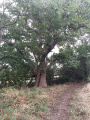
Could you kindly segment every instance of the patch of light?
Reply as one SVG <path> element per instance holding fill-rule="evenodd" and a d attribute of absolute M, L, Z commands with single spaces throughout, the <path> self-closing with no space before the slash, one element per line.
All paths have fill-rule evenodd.
<path fill-rule="evenodd" d="M 50 57 L 54 54 L 52 53 L 59 53 L 59 47 L 58 49 L 57 44 L 52 51 L 48 54 L 48 57 Z"/>

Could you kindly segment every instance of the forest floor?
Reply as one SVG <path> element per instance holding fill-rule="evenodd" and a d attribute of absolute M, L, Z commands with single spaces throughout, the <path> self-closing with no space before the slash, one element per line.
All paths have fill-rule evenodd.
<path fill-rule="evenodd" d="M 90 83 L 76 84 L 69 83 L 71 84 L 66 84 L 56 85 L 46 88 L 34 88 L 36 87 L 30 88 L 26 88 L 16 89 L 12 87 L 4 88 L 0 89 L 0 120 L 90 120 Z"/>
<path fill-rule="evenodd" d="M 25 88 L 17 89 L 13 87 L 9 87 L 0 89 L 0 120 L 41 120 L 41 117 L 45 114 L 50 111 L 50 106 L 54 105 L 57 101 L 57 96 L 63 95 L 61 94 L 71 85 L 67 84 L 62 84 L 64 85 L 55 85 L 50 87 L 44 88 L 38 88 L 34 87 L 30 88 Z"/>
<path fill-rule="evenodd" d="M 81 85 L 80 86 L 76 91 L 75 89 L 75 94 L 73 95 L 71 100 L 69 104 L 69 108 L 68 106 L 69 110 L 69 112 L 70 120 L 90 120 L 90 83 L 85 83 Z"/>
<path fill-rule="evenodd" d="M 51 107 L 50 113 L 49 114 L 44 116 L 43 119 L 44 120 L 90 120 L 90 83 L 84 83 L 80 84 L 80 83 L 78 84 L 73 84 L 69 86 L 70 87 L 66 89 L 61 96 L 58 96 L 58 101 L 52 106 Z"/>

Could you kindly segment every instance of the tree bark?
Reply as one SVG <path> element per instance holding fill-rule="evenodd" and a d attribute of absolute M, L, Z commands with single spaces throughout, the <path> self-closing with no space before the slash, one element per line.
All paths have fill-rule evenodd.
<path fill-rule="evenodd" d="M 51 51 L 53 49 L 57 42 L 55 40 L 48 45 L 47 48 L 45 49 L 45 51 L 43 51 L 43 54 L 40 56 L 40 65 L 39 65 L 39 69 L 37 70 L 37 74 L 36 74 L 36 87 L 47 87 L 47 82 L 46 82 L 46 69 L 48 68 L 46 67 L 45 59 L 49 52 L 50 53 Z M 35 61 L 37 61 L 35 60 Z M 35 58 L 36 59 L 36 58 Z M 36 63 L 37 63 L 37 62 Z"/>
<path fill-rule="evenodd" d="M 46 65 L 45 61 L 46 60 L 42 61 L 41 60 L 38 72 L 36 78 L 36 87 L 43 87 L 43 88 L 47 87 L 46 78 Z"/>
<path fill-rule="evenodd" d="M 1 28 L 0 31 L 0 45 L 2 42 L 2 37 Z"/>

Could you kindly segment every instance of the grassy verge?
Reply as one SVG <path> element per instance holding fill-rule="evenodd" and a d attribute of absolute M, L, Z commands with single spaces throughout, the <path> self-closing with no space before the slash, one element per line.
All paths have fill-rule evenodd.
<path fill-rule="evenodd" d="M 49 106 L 55 103 L 57 99 L 56 99 L 58 95 L 62 94 L 63 92 L 69 85 L 56 85 L 58 86 L 49 87 L 45 89 L 41 88 L 35 88 L 35 87 L 28 89 L 30 88 L 19 89 L 21 90 L 16 89 L 12 87 L 0 89 L 0 120 L 40 120 L 40 117 L 47 112 L 49 112 Z"/>
<path fill-rule="evenodd" d="M 90 83 L 88 83 L 82 86 L 82 87 L 77 90 L 76 91 L 76 92 L 71 101 L 69 105 L 70 109 L 69 112 L 70 116 L 70 120 L 90 120 Z"/>

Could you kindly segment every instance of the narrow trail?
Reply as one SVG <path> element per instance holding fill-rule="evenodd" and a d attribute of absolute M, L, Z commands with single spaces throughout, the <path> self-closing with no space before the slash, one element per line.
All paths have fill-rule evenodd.
<path fill-rule="evenodd" d="M 67 112 L 68 112 L 68 106 L 73 94 L 74 94 L 75 90 L 81 85 L 78 84 L 74 84 L 76 85 L 72 85 L 64 91 L 64 93 L 58 98 L 59 100 L 52 108 L 51 106 L 51 111 L 49 116 L 44 117 L 43 120 L 69 120 L 69 116 Z"/>

